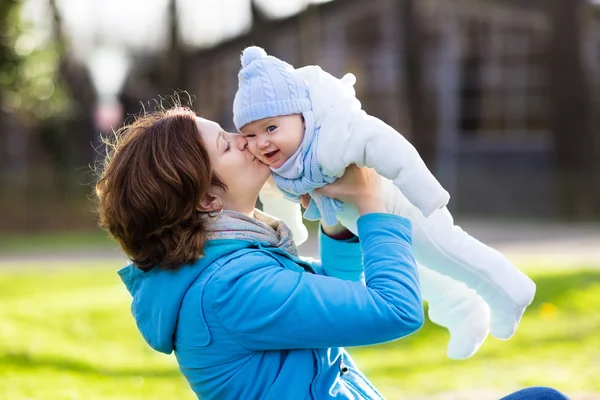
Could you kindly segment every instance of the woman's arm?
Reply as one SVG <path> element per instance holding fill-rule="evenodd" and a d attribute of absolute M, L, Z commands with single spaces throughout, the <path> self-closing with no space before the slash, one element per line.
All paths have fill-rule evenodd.
<path fill-rule="evenodd" d="M 362 260 L 362 254 L 361 245 L 358 237 L 353 234 L 340 224 L 333 226 L 321 226 L 318 233 L 321 262 L 321 268 L 322 274 L 344 280 L 357 281 L 364 283 L 364 270 Z"/>
<path fill-rule="evenodd" d="M 358 228 L 364 260 L 366 286 L 360 282 L 346 281 L 325 276 L 287 270 L 265 253 L 257 252 L 232 260 L 214 276 L 205 293 L 205 298 L 212 299 L 212 306 L 222 325 L 245 347 L 251 350 L 264 350 L 369 345 L 397 339 L 412 333 L 423 324 L 423 311 L 415 262 L 411 247 L 411 226 L 409 221 L 401 217 L 386 214 L 370 213 L 358 219 Z"/>
<path fill-rule="evenodd" d="M 318 230 L 318 238 L 320 253 L 320 260 L 316 260 L 312 258 L 301 257 L 305 261 L 311 264 L 316 273 L 345 280 L 358 281 L 364 282 L 364 270 L 362 264 L 362 254 L 358 237 L 356 236 L 344 226 L 338 222 L 337 224 L 328 226 L 321 223 Z M 307 194 L 300 196 L 301 205 L 306 209 L 310 201 L 310 195 Z"/>
<path fill-rule="evenodd" d="M 319 245 L 321 256 L 321 262 L 317 261 L 312 263 L 313 267 L 318 273 L 340 279 L 364 282 L 364 272 L 362 260 L 362 253 L 358 237 L 357 237 L 339 222 L 335 225 L 329 226 L 321 224 L 319 231 Z M 354 165 L 350 165 L 344 176 L 334 184 L 326 186 L 316 190 L 322 192 L 321 194 L 355 204 L 360 214 L 382 212 L 386 211 L 379 195 L 380 191 L 379 187 L 380 181 L 373 170 L 362 170 Z M 310 196 L 304 194 L 300 199 L 302 205 L 306 208 L 310 200 Z"/>

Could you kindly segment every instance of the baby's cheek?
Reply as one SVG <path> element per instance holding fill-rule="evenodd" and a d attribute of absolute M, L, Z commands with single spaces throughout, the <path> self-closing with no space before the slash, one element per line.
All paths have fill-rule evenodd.
<path fill-rule="evenodd" d="M 258 148 L 256 142 L 256 140 L 248 140 L 248 151 L 254 156 L 258 158 L 262 158 L 261 153 Z"/>

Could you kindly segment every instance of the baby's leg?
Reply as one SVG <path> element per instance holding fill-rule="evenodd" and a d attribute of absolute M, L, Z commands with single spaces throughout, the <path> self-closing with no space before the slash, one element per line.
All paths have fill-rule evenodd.
<path fill-rule="evenodd" d="M 490 328 L 492 335 L 500 339 L 508 339 L 514 334 L 523 313 L 533 299 L 535 292 L 535 283 L 517 268 L 502 254 L 470 236 L 459 227 L 454 225 L 453 219 L 447 208 L 437 210 L 429 218 L 425 218 L 419 210 L 408 201 L 392 183 L 384 179 L 382 184 L 389 193 L 394 192 L 390 196 L 396 204 L 387 206 L 393 213 L 409 218 L 413 224 L 413 246 L 416 260 L 426 267 L 464 283 L 479 294 L 489 305 L 491 312 L 491 324 Z"/>
<path fill-rule="evenodd" d="M 448 358 L 461 359 L 467 358 L 474 354 L 485 340 L 489 332 L 490 318 L 489 308 L 482 298 L 464 284 L 418 264 L 422 298 L 429 303 L 429 310 L 428 314 L 431 321 L 448 329 L 450 333 L 450 339 L 447 351 Z M 356 235 L 357 231 L 356 222 L 359 216 L 358 212 L 352 205 L 344 204 L 344 211 L 337 215 L 338 220 Z M 385 189 L 384 196 L 387 210 L 391 213 L 402 215 L 399 212 L 402 207 L 403 198 L 399 191 Z"/>

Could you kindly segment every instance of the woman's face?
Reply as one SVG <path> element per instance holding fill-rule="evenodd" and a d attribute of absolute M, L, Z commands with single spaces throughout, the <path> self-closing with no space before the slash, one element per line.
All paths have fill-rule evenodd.
<path fill-rule="evenodd" d="M 222 204 L 223 208 L 244 213 L 252 212 L 254 208 L 259 192 L 270 175 L 270 168 L 258 160 L 247 150 L 247 141 L 243 136 L 226 132 L 215 122 L 199 117 L 197 119 L 198 128 L 208 152 L 213 170 L 217 177 L 228 187 L 224 193 L 219 193 L 218 197 Z"/>

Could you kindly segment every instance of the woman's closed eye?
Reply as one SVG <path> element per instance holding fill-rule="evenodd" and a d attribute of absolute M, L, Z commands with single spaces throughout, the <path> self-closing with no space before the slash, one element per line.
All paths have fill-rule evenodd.
<path fill-rule="evenodd" d="M 277 129 L 277 127 L 273 125 L 271 125 L 266 128 L 267 132 L 272 132 Z"/>
<path fill-rule="evenodd" d="M 229 151 L 231 148 L 231 143 L 230 141 L 226 141 L 226 143 L 225 152 Z"/>
<path fill-rule="evenodd" d="M 256 137 L 256 135 L 252 134 L 248 134 L 243 136 L 247 139 L 252 139 Z"/>

